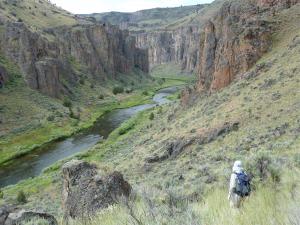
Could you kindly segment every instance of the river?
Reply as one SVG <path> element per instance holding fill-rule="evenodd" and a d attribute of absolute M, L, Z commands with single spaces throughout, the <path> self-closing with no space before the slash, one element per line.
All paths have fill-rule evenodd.
<path fill-rule="evenodd" d="M 127 120 L 137 113 L 155 106 L 156 105 L 162 105 L 171 102 L 166 98 L 177 91 L 179 87 L 171 87 L 160 90 L 153 98 L 154 104 L 148 104 L 140 105 L 128 108 L 115 110 L 106 114 L 97 120 L 94 126 L 84 131 L 64 140 L 55 142 L 47 145 L 25 156 L 15 160 L 8 166 L 0 169 L 0 187 L 17 184 L 19 181 L 40 175 L 44 169 L 58 161 L 74 155 L 78 153 L 86 151 L 95 145 L 101 140 L 107 138 L 109 134 Z"/>

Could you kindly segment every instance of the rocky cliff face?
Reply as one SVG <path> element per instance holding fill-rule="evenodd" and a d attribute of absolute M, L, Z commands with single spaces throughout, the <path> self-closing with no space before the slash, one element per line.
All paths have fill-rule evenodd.
<path fill-rule="evenodd" d="M 6 57 L 18 64 L 28 85 L 32 88 L 54 97 L 58 97 L 62 94 L 71 92 L 65 82 L 72 86 L 76 85 L 78 79 L 76 74 L 73 70 L 70 60 L 74 59 L 80 64 L 85 66 L 90 74 L 96 79 L 101 80 L 105 79 L 109 76 L 113 76 L 117 73 L 126 73 L 130 71 L 135 67 L 138 67 L 144 71 L 148 72 L 147 52 L 136 48 L 135 45 L 135 38 L 131 37 L 128 32 L 119 30 L 118 28 L 111 26 L 97 24 L 89 25 L 80 25 L 71 27 L 55 28 L 47 30 L 45 34 L 34 32 L 27 28 L 25 24 L 21 23 L 6 22 L 4 31 L 0 39 L 1 51 Z"/>
<path fill-rule="evenodd" d="M 233 1 L 225 3 L 220 10 L 216 17 L 209 21 L 206 25 L 201 39 L 200 44 L 199 75 L 198 89 L 203 90 L 218 90 L 230 84 L 239 74 L 243 74 L 253 66 L 262 55 L 268 51 L 271 45 L 271 33 L 273 28 L 269 22 L 263 19 L 266 12 L 276 9 L 278 7 L 289 7 L 299 1 L 279 0 L 259 0 L 257 1 Z"/>
<path fill-rule="evenodd" d="M 149 61 L 149 65 L 152 69 L 154 66 L 171 62 L 175 62 L 181 65 L 182 70 L 188 72 L 193 72 L 198 64 L 200 33 L 199 28 L 194 26 L 186 27 L 173 31 L 158 31 L 141 33 L 135 34 L 137 41 L 137 47 L 142 48 L 148 51 Z"/>
<path fill-rule="evenodd" d="M 83 218 L 95 214 L 99 210 L 104 209 L 112 205 L 117 203 L 120 198 L 128 198 L 132 189 L 129 183 L 125 181 L 122 174 L 118 172 L 114 172 L 111 174 L 105 176 L 98 174 L 97 170 L 95 166 L 82 161 L 72 160 L 64 165 L 62 169 L 63 171 L 63 207 L 66 220 L 68 217 L 77 218 Z"/>
<path fill-rule="evenodd" d="M 278 7 L 291 7 L 291 6 L 300 2 L 299 0 L 258 0 L 257 2 L 260 7 L 275 7 L 273 6 Z"/>

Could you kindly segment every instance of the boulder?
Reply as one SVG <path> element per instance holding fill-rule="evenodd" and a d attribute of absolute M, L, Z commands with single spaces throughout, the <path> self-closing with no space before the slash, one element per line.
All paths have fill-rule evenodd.
<path fill-rule="evenodd" d="M 64 165 L 62 170 L 63 172 L 63 206 L 65 218 L 87 217 L 94 214 L 97 211 L 105 208 L 118 202 L 119 197 L 129 197 L 131 191 L 131 187 L 129 183 L 125 181 L 122 174 L 118 172 L 114 172 L 111 174 L 102 176 L 97 171 L 95 166 L 83 161 L 73 160 Z"/>
<path fill-rule="evenodd" d="M 0 208 L 0 225 L 3 225 L 5 222 L 9 214 L 8 208 L 5 206 L 1 207 Z"/>
<path fill-rule="evenodd" d="M 51 215 L 43 212 L 41 212 L 27 211 L 23 209 L 21 210 L 15 207 L 11 206 L 4 206 L 0 207 L 0 225 L 21 225 L 32 219 L 42 219 L 50 225 L 58 225 L 57 221 L 54 216 Z"/>

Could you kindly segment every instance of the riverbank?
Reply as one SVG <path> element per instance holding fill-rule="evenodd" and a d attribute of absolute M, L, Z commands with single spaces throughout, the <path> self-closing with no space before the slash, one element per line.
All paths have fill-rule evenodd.
<path fill-rule="evenodd" d="M 150 103 L 153 96 L 157 90 L 167 87 L 184 84 L 185 82 L 181 80 L 167 79 L 163 81 L 157 79 L 150 83 L 146 83 L 144 87 L 141 87 L 132 93 L 111 97 L 107 100 L 103 100 L 100 104 L 95 104 L 81 112 L 80 119 L 72 118 L 68 118 L 63 121 L 56 122 L 46 121 L 40 124 L 38 128 L 24 132 L 18 135 L 12 135 L 2 138 L 0 142 L 0 167 L 5 166 L 15 159 L 22 157 L 44 146 L 52 143 L 56 141 L 65 139 L 92 126 L 100 117 L 109 112 L 116 109 L 121 109 L 143 104 Z"/>
<path fill-rule="evenodd" d="M 167 99 L 167 95 L 163 94 L 160 98 L 159 102 L 155 101 L 156 103 L 160 103 L 154 108 L 151 108 L 156 104 L 150 104 L 140 105 L 139 107 L 143 106 L 146 108 L 144 110 L 135 112 L 138 114 L 127 120 L 114 130 L 110 134 L 106 140 L 93 147 L 90 151 L 83 152 L 70 157 L 73 158 L 78 158 L 80 159 L 85 158 L 89 161 L 94 161 L 94 157 L 99 157 L 99 153 L 103 154 L 108 151 L 108 146 L 113 145 L 121 140 L 127 137 L 135 127 L 144 123 L 151 120 L 149 116 L 152 112 L 156 113 L 162 110 L 162 106 L 158 106 L 161 104 L 167 103 L 165 99 Z M 60 182 L 58 181 L 60 177 L 60 171 L 61 165 L 71 159 L 68 157 L 60 160 L 53 164 L 45 170 L 40 176 L 33 178 L 27 179 L 22 181 L 16 185 L 5 187 L 4 190 L 6 202 L 15 202 L 14 198 L 16 194 L 21 191 L 26 192 L 28 197 L 33 198 L 29 202 L 35 202 L 37 196 L 41 196 L 44 190 L 53 188 L 57 190 L 59 188 Z M 173 88 L 172 91 L 167 89 L 168 96 L 177 90 Z M 165 92 L 158 91 L 153 99 L 158 99 L 155 97 L 160 95 Z M 99 151 L 99 145 L 101 149 L 106 151 Z M 31 164 L 33 162 L 27 161 Z M 96 149 L 97 153 L 94 153 Z M 130 107 L 133 108 L 138 108 L 136 107 Z M 109 113 L 105 114 L 108 115 Z"/>

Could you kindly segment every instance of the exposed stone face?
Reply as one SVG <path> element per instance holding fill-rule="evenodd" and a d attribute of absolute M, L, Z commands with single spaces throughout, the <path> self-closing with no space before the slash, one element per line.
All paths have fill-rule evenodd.
<path fill-rule="evenodd" d="M 5 222 L 9 214 L 9 211 L 7 207 L 6 206 L 2 206 L 1 208 L 0 206 L 0 225 L 3 225 Z"/>
<path fill-rule="evenodd" d="M 10 213 L 5 222 L 4 225 L 16 225 L 23 224 L 29 220 L 32 219 L 37 219 L 35 218 L 43 219 L 47 224 L 52 225 L 58 225 L 58 223 L 54 216 L 50 215 L 51 214 L 37 212 L 22 210 L 20 210 L 20 211 L 12 213 Z"/>
<path fill-rule="evenodd" d="M 215 18 L 206 25 L 201 43 L 199 74 L 198 88 L 203 90 L 218 90 L 230 84 L 238 74 L 246 72 L 262 55 L 268 51 L 271 40 L 271 28 L 269 24 L 260 18 L 258 7 L 255 5 L 251 4 L 247 1 L 243 1 L 241 5 L 236 2 L 225 3 Z"/>
<path fill-rule="evenodd" d="M 97 173 L 96 167 L 83 161 L 73 160 L 63 165 L 63 207 L 66 218 L 71 217 L 73 218 L 78 217 L 85 217 L 94 214 L 98 210 L 104 209 L 113 204 L 117 203 L 118 198 L 123 196 L 128 197 L 131 192 L 131 187 L 128 182 L 125 181 L 121 173 L 117 172 L 113 172 L 111 175 L 101 176 Z"/>
<path fill-rule="evenodd" d="M 62 82 L 67 81 L 69 85 L 75 86 L 78 78 L 72 68 L 70 61 L 72 59 L 85 66 L 90 74 L 96 79 L 100 81 L 105 79 L 109 76 L 113 76 L 117 73 L 127 73 L 135 67 L 138 67 L 148 73 L 148 57 L 146 57 L 146 52 L 135 47 L 135 38 L 130 36 L 128 32 L 119 30 L 118 28 L 112 26 L 96 24 L 92 25 L 79 25 L 75 27 L 52 28 L 47 30 L 47 35 L 51 36 L 51 42 L 40 34 L 31 31 L 22 23 L 18 23 L 6 22 L 4 36 L 0 38 L 1 50 L 7 57 L 18 65 L 23 73 L 26 82 L 32 88 L 54 97 L 58 97 L 62 94 L 69 93 L 68 88 Z"/>
<path fill-rule="evenodd" d="M 173 62 L 180 64 L 183 71 L 189 72 L 193 72 L 198 65 L 199 51 L 200 29 L 197 27 L 186 27 L 173 31 L 157 31 L 144 33 L 140 33 L 134 34 L 137 39 L 137 47 L 140 48 L 148 49 L 149 62 L 150 68 L 152 68 L 157 65 Z"/>
<path fill-rule="evenodd" d="M 258 0 L 258 5 L 261 7 L 272 7 L 277 6 L 286 7 L 290 7 L 295 4 L 300 3 L 300 1 L 298 0 Z"/>
<path fill-rule="evenodd" d="M 22 209 L 18 209 L 17 207 L 13 206 L 4 206 L 0 207 L 0 225 L 17 225 L 26 223 L 29 220 L 39 218 L 39 219 L 43 219 L 47 224 L 52 225 L 58 225 L 57 221 L 54 216 L 43 212 L 29 211 Z"/>

